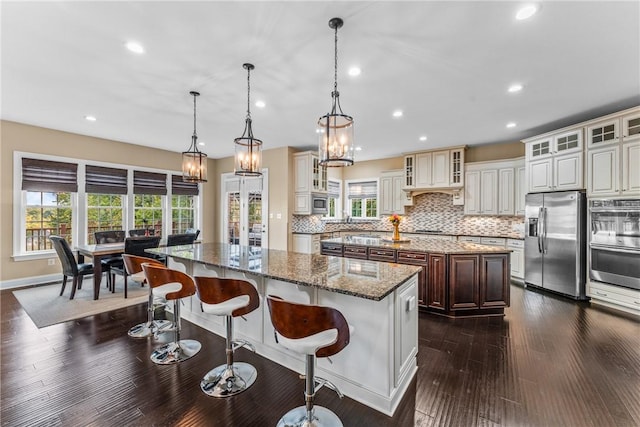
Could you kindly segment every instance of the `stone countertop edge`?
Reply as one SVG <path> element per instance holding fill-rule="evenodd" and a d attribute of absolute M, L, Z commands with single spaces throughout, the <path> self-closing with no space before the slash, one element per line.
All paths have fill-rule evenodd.
<path fill-rule="evenodd" d="M 391 272 L 395 271 L 400 273 L 391 281 L 386 281 L 363 276 L 357 279 L 341 274 L 336 278 L 326 278 L 327 269 L 320 273 L 312 274 L 312 271 L 305 270 L 307 279 L 302 279 L 293 274 L 290 274 L 256 270 L 241 266 L 233 266 L 221 261 L 219 256 L 212 256 L 202 255 L 203 250 L 213 247 L 221 248 L 223 244 L 208 244 L 169 247 L 162 247 L 145 250 L 150 253 L 165 255 L 184 260 L 191 261 L 244 273 L 248 273 L 258 276 L 287 282 L 297 285 L 307 286 L 360 298 L 377 301 L 381 301 L 421 271 L 421 267 L 417 266 L 396 264 L 366 260 L 361 260 L 338 257 L 331 257 L 315 254 L 305 254 L 276 250 L 262 249 L 268 259 L 271 253 L 277 254 L 281 257 L 300 259 L 304 257 L 311 261 L 315 257 L 322 260 L 332 258 L 341 263 L 348 262 L 363 262 L 371 264 L 376 264 Z M 198 250 L 199 256 L 194 255 L 194 250 Z M 324 285 L 332 282 L 334 286 Z"/>

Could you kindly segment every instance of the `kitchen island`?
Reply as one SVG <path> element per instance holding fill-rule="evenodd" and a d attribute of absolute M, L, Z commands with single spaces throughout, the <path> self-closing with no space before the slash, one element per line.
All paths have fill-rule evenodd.
<path fill-rule="evenodd" d="M 510 295 L 510 249 L 473 243 L 441 240 L 427 237 L 412 239 L 406 242 L 395 242 L 375 237 L 347 236 L 321 241 L 321 254 L 422 266 L 422 272 L 419 279 L 418 301 L 421 308 L 427 311 L 451 317 L 492 316 L 504 316 L 504 307 L 509 307 Z"/>
<path fill-rule="evenodd" d="M 169 266 L 194 276 L 225 277 L 247 280 L 255 286 L 261 299 L 261 307 L 245 316 L 246 320 L 236 319 L 234 326 L 236 337 L 249 340 L 260 355 L 300 373 L 304 373 L 304 356 L 289 351 L 276 343 L 265 296 L 276 295 L 290 301 L 334 307 L 341 311 L 354 331 L 348 346 L 329 360 L 320 357 L 317 362 L 317 374 L 336 384 L 344 394 L 391 417 L 417 370 L 416 356 L 418 347 L 417 298 L 418 275 L 422 273 L 419 267 L 356 259 L 298 253 L 218 243 L 208 243 L 153 249 L 148 252 L 167 255 Z M 225 329 L 222 317 L 203 314 L 198 297 L 193 295 L 181 312 L 183 318 L 224 337 Z M 218 356 L 205 355 L 224 360 L 224 353 L 221 347 Z"/>

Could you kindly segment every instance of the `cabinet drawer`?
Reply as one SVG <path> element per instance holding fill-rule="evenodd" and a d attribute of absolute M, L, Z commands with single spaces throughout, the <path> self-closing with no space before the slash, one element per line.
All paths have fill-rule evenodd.
<path fill-rule="evenodd" d="M 509 239 L 507 241 L 507 246 L 511 248 L 524 248 L 524 242 L 523 240 Z"/>
<path fill-rule="evenodd" d="M 356 258 L 367 259 L 367 248 L 362 246 L 353 246 L 345 245 L 343 251 L 343 256 L 345 257 Z"/>
<path fill-rule="evenodd" d="M 504 247 L 506 243 L 506 239 L 504 238 L 496 238 L 482 237 L 480 243 L 486 245 L 499 246 Z"/>
<path fill-rule="evenodd" d="M 343 245 L 339 244 L 331 243 L 321 243 L 321 254 L 325 255 L 342 256 L 343 254 Z"/>
<path fill-rule="evenodd" d="M 476 236 L 458 236 L 458 241 L 465 242 L 479 243 L 481 242 L 481 238 Z"/>
<path fill-rule="evenodd" d="M 371 260 L 391 262 L 396 262 L 396 251 L 392 249 L 368 248 L 368 258 Z"/>
<path fill-rule="evenodd" d="M 417 252 L 399 251 L 397 253 L 397 262 L 404 264 L 418 264 L 423 265 L 427 263 L 427 259 L 428 253 Z"/>
<path fill-rule="evenodd" d="M 606 302 L 631 308 L 635 310 L 640 310 L 640 292 L 629 289 L 606 284 L 594 281 L 590 281 L 588 297 L 589 296 L 593 299 L 601 300 Z"/>

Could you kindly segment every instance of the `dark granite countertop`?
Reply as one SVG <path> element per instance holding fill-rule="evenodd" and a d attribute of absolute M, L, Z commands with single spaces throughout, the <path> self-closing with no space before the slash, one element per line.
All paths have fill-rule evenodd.
<path fill-rule="evenodd" d="M 165 255 L 176 258 L 193 261 L 302 285 L 378 301 L 383 299 L 420 271 L 420 267 L 312 254 L 306 254 L 254 247 L 249 247 L 219 243 L 203 243 L 205 244 L 168 247 L 148 250 L 148 252 Z"/>

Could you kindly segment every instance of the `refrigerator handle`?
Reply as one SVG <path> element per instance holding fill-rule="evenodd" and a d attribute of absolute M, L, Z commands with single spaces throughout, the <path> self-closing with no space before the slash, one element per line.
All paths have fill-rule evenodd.
<path fill-rule="evenodd" d="M 543 207 L 542 206 L 541 210 L 543 213 L 543 217 L 541 221 L 542 225 L 542 254 L 547 253 L 548 246 L 547 235 L 547 208 Z"/>
<path fill-rule="evenodd" d="M 543 230 L 542 226 L 543 222 L 543 208 L 541 207 L 540 206 L 538 216 L 537 231 L 536 229 L 537 235 L 537 241 L 538 245 L 539 253 L 543 253 L 543 249 L 542 234 Z"/>

